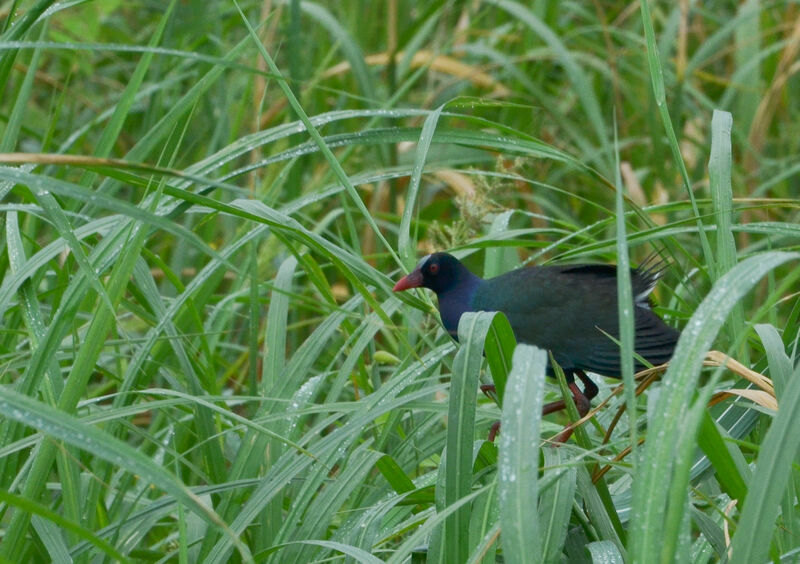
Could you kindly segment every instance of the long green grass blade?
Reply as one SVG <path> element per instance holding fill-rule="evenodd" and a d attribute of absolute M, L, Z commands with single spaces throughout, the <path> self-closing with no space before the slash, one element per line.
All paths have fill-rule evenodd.
<path fill-rule="evenodd" d="M 547 356 L 546 352 L 529 345 L 519 344 L 515 350 L 504 402 L 499 443 L 498 484 L 501 533 L 505 558 L 512 564 L 543 560 L 542 529 L 538 513 L 539 493 L 539 433 Z"/>
<path fill-rule="evenodd" d="M 413 204 L 417 202 L 424 165 L 430 150 L 435 130 L 444 107 L 441 106 L 427 116 L 421 130 L 415 157 L 414 165 L 406 195 L 406 202 L 408 202 L 404 209 L 399 227 L 398 245 L 399 255 L 406 267 L 411 267 L 414 263 L 415 252 L 410 231 L 414 208 Z"/>
<path fill-rule="evenodd" d="M 475 433 L 475 413 L 476 397 L 483 356 L 484 342 L 496 314 L 483 312 L 463 314 L 459 323 L 459 340 L 461 344 L 453 363 L 448 418 L 447 440 L 445 453 L 444 506 L 449 507 L 470 493 L 473 482 L 473 448 Z M 469 506 L 463 506 L 460 510 L 453 513 L 445 520 L 442 537 L 445 560 L 467 561 L 470 547 L 469 526 L 471 515 Z"/>
<path fill-rule="evenodd" d="M 689 198 L 694 214 L 698 232 L 705 259 L 710 266 L 714 265 L 712 251 L 703 225 L 702 218 L 692 187 L 686 165 L 682 155 L 667 104 L 663 70 L 656 41 L 648 0 L 644 0 L 640 3 L 649 67 L 649 72 L 653 87 L 653 92 L 663 127 L 666 133 L 672 155 L 680 173 L 684 188 Z"/>
<path fill-rule="evenodd" d="M 615 131 L 616 167 L 615 182 L 616 186 L 615 195 L 617 277 L 616 275 L 618 308 L 621 374 L 624 385 L 626 408 L 629 422 L 630 438 L 630 445 L 635 468 L 638 444 L 637 431 L 637 401 L 635 393 L 634 366 L 634 347 L 635 307 L 632 285 L 622 181 L 620 171 L 618 139 Z"/>

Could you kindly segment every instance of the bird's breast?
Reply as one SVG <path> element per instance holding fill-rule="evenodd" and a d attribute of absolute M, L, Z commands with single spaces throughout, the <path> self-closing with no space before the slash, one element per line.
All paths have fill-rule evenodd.
<path fill-rule="evenodd" d="M 471 300 L 463 296 L 453 293 L 446 293 L 439 296 L 439 307 L 442 324 L 445 328 L 453 337 L 457 339 L 459 322 L 462 315 L 467 312 L 474 311 L 470 305 Z"/>

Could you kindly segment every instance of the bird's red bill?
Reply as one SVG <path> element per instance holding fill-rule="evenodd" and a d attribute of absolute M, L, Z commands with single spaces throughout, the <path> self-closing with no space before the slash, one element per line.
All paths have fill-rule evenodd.
<path fill-rule="evenodd" d="M 423 276 L 420 270 L 414 270 L 414 271 L 400 279 L 393 288 L 394 293 L 395 292 L 403 291 L 412 288 L 420 287 L 423 282 Z"/>

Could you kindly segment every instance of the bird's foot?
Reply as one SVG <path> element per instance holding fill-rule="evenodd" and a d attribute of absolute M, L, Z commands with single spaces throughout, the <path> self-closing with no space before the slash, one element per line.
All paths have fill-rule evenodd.
<path fill-rule="evenodd" d="M 568 386 L 571 392 L 580 418 L 585 417 L 591 408 L 590 398 L 583 392 L 582 392 L 575 382 L 570 382 Z M 569 440 L 574 430 L 573 425 L 568 425 L 557 435 L 552 439 L 555 444 L 564 443 Z M 543 415 L 557 411 L 565 408 L 565 403 L 563 399 L 543 406 Z M 593 391 L 585 381 L 589 379 L 585 377 L 585 373 L 581 378 L 582 371 L 578 375 L 584 383 L 588 393 L 592 398 L 597 392 L 597 387 L 589 380 L 589 382 L 594 389 Z"/>

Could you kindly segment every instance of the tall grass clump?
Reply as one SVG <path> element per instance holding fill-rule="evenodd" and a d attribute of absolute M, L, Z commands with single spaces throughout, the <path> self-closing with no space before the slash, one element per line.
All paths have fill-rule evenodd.
<path fill-rule="evenodd" d="M 795 431 L 800 415 L 800 198 L 798 157 L 800 16 L 795 2 L 744 2 L 711 9 L 691 3 L 366 2 L 170 2 L 164 5 L 33 0 L 0 6 L 0 559 L 4 562 L 675 562 L 793 562 L 800 553 L 800 439 Z M 631 319 L 621 306 L 621 348 L 627 366 L 621 381 L 604 380 L 590 418 L 576 423 L 576 411 L 541 419 L 541 403 L 564 395 L 564 381 L 545 379 L 547 352 L 516 344 L 505 316 L 486 311 L 462 317 L 457 344 L 440 327 L 431 294 L 392 294 L 392 282 L 432 250 L 451 250 L 479 274 L 491 276 L 531 263 L 599 262 L 636 265 L 656 251 L 666 266 L 655 295 L 657 313 L 683 333 L 670 366 L 633 375 Z M 573 440 L 557 448 L 551 441 L 565 423 L 576 427 Z M 619 277 L 620 304 L 631 302 L 629 280 Z M 496 420 L 503 424 L 496 444 L 485 439 Z M 492 381 L 498 393 L 486 399 L 477 390 Z"/>

